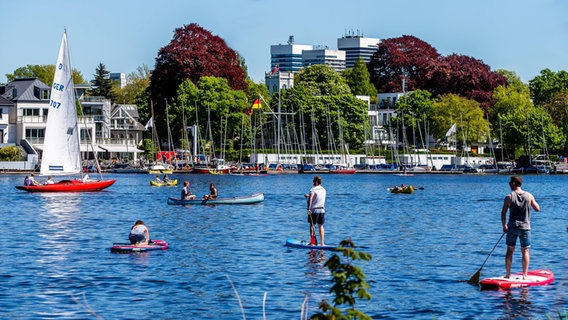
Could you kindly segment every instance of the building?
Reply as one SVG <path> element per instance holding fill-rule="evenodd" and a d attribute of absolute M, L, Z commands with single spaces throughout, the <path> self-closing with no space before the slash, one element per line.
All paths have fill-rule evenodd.
<path fill-rule="evenodd" d="M 341 50 L 330 50 L 326 48 L 325 49 L 305 50 L 302 53 L 302 58 L 304 67 L 315 65 L 326 65 L 338 72 L 345 70 L 346 64 L 346 52 Z"/>
<path fill-rule="evenodd" d="M 280 44 L 271 46 L 271 70 L 275 71 L 290 72 L 294 73 L 300 70 L 304 67 L 304 63 L 302 57 L 302 52 L 305 50 L 313 50 L 313 45 L 305 45 L 295 44 L 294 40 L 294 36 L 291 35 L 288 40 L 287 44 Z"/>
<path fill-rule="evenodd" d="M 366 38 L 361 35 L 350 34 L 338 39 L 337 44 L 338 50 L 342 50 L 346 52 L 346 68 L 352 68 L 354 64 L 358 57 L 361 57 L 367 64 L 370 60 L 372 55 L 377 51 L 380 39 L 376 38 Z"/>
<path fill-rule="evenodd" d="M 83 159 L 93 159 L 95 153 L 98 158 L 109 159 L 119 156 L 121 152 L 127 152 L 129 159 L 136 160 L 141 151 L 135 147 L 141 143 L 144 126 L 138 122 L 138 113 L 130 111 L 129 121 L 119 120 L 124 116 L 122 112 L 116 112 L 117 108 L 122 110 L 123 106 L 112 106 L 110 100 L 100 97 L 88 97 L 84 96 L 89 85 L 77 85 L 75 88 L 84 113 L 78 119 L 79 124 L 81 149 Z M 0 86 L 0 134 L 3 140 L 1 146 L 21 146 L 28 155 L 35 154 L 37 159 L 38 151 L 42 151 L 45 134 L 51 88 L 36 78 L 22 78 L 13 81 L 4 86 Z M 123 132 L 128 130 L 129 134 L 120 136 L 117 132 Z M 132 109 L 136 106 L 130 106 L 124 109 Z M 121 139 L 113 139 L 113 134 Z"/>
<path fill-rule="evenodd" d="M 124 88 L 124 85 L 125 87 L 127 83 L 126 79 L 126 75 L 123 73 L 109 73 L 109 79 L 114 82 L 114 81 L 118 82 L 119 88 Z"/>

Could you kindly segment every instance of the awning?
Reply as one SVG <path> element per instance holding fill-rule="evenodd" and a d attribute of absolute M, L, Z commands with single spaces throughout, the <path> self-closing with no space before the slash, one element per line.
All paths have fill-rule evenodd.
<path fill-rule="evenodd" d="M 142 153 L 145 151 L 141 150 L 140 150 L 135 147 L 130 147 L 119 145 L 110 146 L 108 145 L 99 145 L 98 147 L 102 149 L 107 152 L 122 152 L 127 153 L 125 152 L 132 153 Z"/>

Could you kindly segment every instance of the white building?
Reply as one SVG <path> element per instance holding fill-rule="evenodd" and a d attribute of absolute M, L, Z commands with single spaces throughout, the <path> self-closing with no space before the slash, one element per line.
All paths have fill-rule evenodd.
<path fill-rule="evenodd" d="M 345 70 L 346 62 L 346 52 L 341 50 L 318 49 L 314 50 L 304 50 L 302 53 L 302 59 L 305 67 L 316 65 L 326 65 L 338 72 Z"/>
<path fill-rule="evenodd" d="M 351 34 L 338 39 L 337 44 L 338 50 L 342 50 L 346 52 L 346 68 L 352 68 L 357 58 L 360 57 L 367 63 L 369 62 L 372 55 L 377 51 L 380 39 L 376 38 L 366 38 L 361 35 Z"/>

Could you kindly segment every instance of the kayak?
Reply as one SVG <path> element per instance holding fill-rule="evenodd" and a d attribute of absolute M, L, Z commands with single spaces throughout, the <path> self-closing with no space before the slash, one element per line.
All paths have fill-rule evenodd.
<path fill-rule="evenodd" d="M 222 204 L 251 204 L 258 203 L 264 201 L 264 193 L 258 193 L 253 195 L 245 196 L 241 196 L 229 198 L 219 198 L 207 200 L 198 199 L 190 200 L 184 200 L 177 198 L 168 197 L 167 204 L 172 205 L 195 205 L 199 204 L 203 205 Z"/>
<path fill-rule="evenodd" d="M 150 183 L 151 186 L 175 186 L 178 184 L 178 180 L 176 179 L 165 182 L 158 182 L 154 180 L 151 180 Z"/>
<path fill-rule="evenodd" d="M 508 278 L 504 278 L 504 276 L 487 278 L 481 280 L 480 285 L 482 289 L 505 289 L 518 288 L 532 286 L 538 286 L 550 284 L 554 281 L 554 275 L 551 270 L 546 269 L 537 270 L 529 271 L 527 279 L 523 279 L 522 272 L 520 272 L 513 274 Z"/>
<path fill-rule="evenodd" d="M 405 193 L 410 194 L 414 192 L 414 187 L 412 186 L 407 186 L 403 188 L 398 187 L 394 188 L 386 188 L 392 193 Z"/>
<path fill-rule="evenodd" d="M 163 240 L 151 240 L 148 245 L 139 245 L 125 244 L 115 243 L 110 249 L 111 252 L 118 253 L 131 253 L 144 252 L 158 250 L 164 250 L 168 249 L 168 243 Z"/>
<path fill-rule="evenodd" d="M 310 244 L 309 241 L 301 240 L 297 240 L 289 238 L 287 239 L 286 240 L 286 246 L 297 248 L 312 249 L 321 250 L 325 250 L 336 251 L 340 249 L 337 247 L 332 246 L 328 245 L 323 246 Z"/>

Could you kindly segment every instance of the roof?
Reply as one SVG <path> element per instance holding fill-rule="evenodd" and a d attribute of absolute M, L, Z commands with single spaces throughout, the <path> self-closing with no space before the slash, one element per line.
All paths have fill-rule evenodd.
<path fill-rule="evenodd" d="M 117 113 L 121 110 L 126 113 L 127 113 L 129 117 L 133 118 L 135 120 L 139 119 L 139 115 L 137 106 L 132 104 L 117 104 L 111 113 L 111 117 L 115 117 Z"/>
<path fill-rule="evenodd" d="M 13 103 L 9 100 L 5 98 L 2 96 L 0 96 L 0 105 L 4 105 L 13 106 Z"/>
<path fill-rule="evenodd" d="M 42 97 L 41 91 L 45 90 L 49 90 L 52 88 L 36 78 L 22 78 L 20 79 L 16 79 L 6 85 L 5 92 L 2 96 L 6 99 L 13 101 L 37 101 L 44 100 Z"/>

